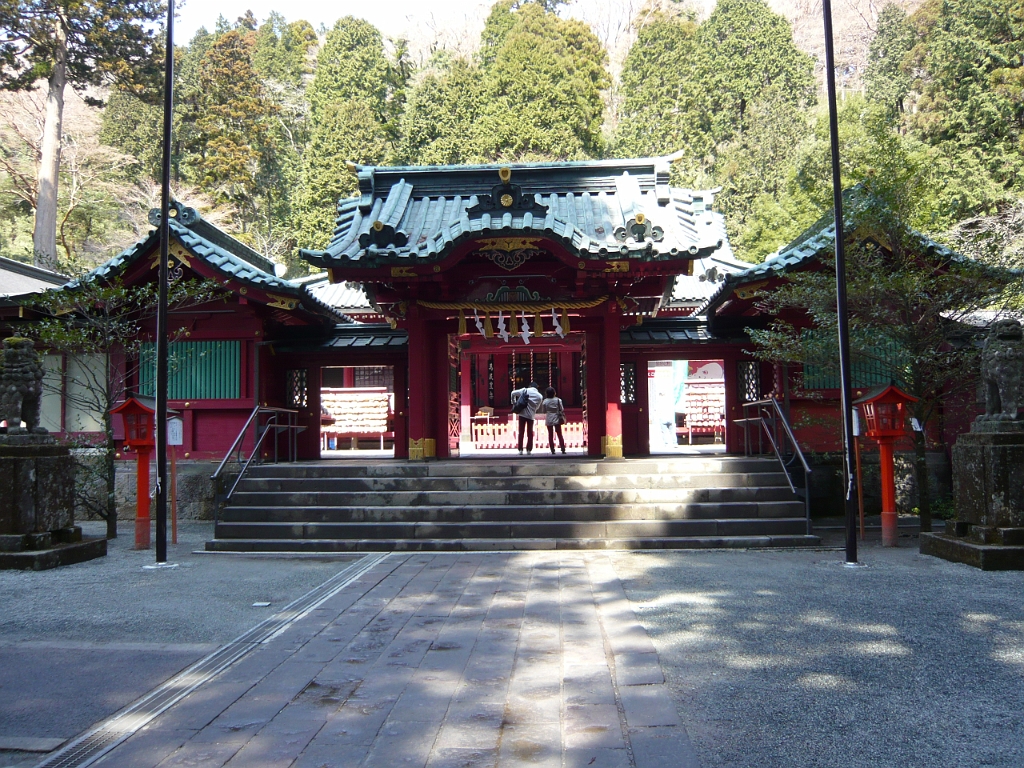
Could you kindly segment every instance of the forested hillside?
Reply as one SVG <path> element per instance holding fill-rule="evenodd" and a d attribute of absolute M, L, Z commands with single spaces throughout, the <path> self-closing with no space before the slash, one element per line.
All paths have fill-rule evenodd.
<path fill-rule="evenodd" d="M 330 236 L 336 200 L 357 188 L 350 164 L 420 164 L 564 160 L 661 154 L 675 156 L 675 183 L 722 189 L 718 199 L 738 255 L 757 262 L 799 232 L 831 204 L 827 126 L 821 100 L 820 40 L 812 22 L 819 5 L 808 0 L 720 0 L 716 3 L 660 1 L 636 10 L 628 34 L 614 35 L 557 0 L 500 0 L 494 4 L 475 45 L 435 46 L 418 67 L 406 41 L 387 39 L 369 23 L 349 16 L 322 30 L 281 15 L 223 20 L 177 49 L 172 184 L 176 196 L 272 259 L 288 264 L 290 276 L 306 272 L 296 250 L 323 246 Z M 883 177 L 914 191 L 908 217 L 915 226 L 986 259 L 1019 260 L 1024 236 L 1024 48 L 1024 17 L 1016 0 L 906 0 L 901 3 L 836 2 L 843 97 L 840 116 L 846 186 Z M 130 85 L 66 87 L 56 237 L 61 269 L 77 272 L 108 257 L 149 230 L 145 214 L 155 204 L 160 151 L 159 90 L 137 78 Z M 46 85 L 41 89 L 0 92 L 0 254 L 30 262 Z M 5 75 L 7 88 L 24 86 Z"/>

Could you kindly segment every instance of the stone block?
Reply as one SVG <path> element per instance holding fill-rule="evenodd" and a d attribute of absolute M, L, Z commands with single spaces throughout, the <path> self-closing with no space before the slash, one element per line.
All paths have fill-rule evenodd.
<path fill-rule="evenodd" d="M 954 492 L 959 522 L 993 528 L 1024 528 L 1024 423 L 1013 431 L 991 432 L 973 432 L 961 436 L 953 449 Z"/>
<path fill-rule="evenodd" d="M 67 448 L 56 444 L 52 437 L 43 435 L 0 436 L 0 536 L 42 534 L 73 526 L 74 463 Z"/>

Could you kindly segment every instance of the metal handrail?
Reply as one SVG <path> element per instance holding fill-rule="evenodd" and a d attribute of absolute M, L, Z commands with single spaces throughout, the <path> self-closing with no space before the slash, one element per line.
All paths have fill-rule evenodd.
<path fill-rule="evenodd" d="M 234 461 L 243 466 L 226 494 L 218 495 L 218 502 L 227 502 L 232 496 L 254 459 L 259 460 L 261 446 L 268 433 L 275 432 L 275 437 L 282 428 L 289 431 L 288 450 L 288 460 L 294 460 L 296 452 L 295 438 L 297 432 L 304 428 L 292 423 L 293 416 L 298 414 L 297 410 L 262 406 L 256 406 L 251 413 L 223 459 L 211 478 L 216 485 L 220 483 L 225 469 L 235 453 Z M 243 451 L 242 446 L 246 433 L 252 425 L 255 429 L 255 437 L 253 449 L 248 458 L 243 461 Z M 260 414 L 270 414 L 267 421 L 260 429 L 259 418 Z M 278 416 L 282 414 L 288 414 L 287 424 L 280 424 Z M 275 442 L 275 462 L 278 456 Z"/>
<path fill-rule="evenodd" d="M 752 455 L 752 449 L 749 430 L 752 423 L 760 424 L 758 432 L 758 453 L 765 453 L 762 437 L 766 437 L 786 476 L 790 488 L 793 493 L 804 498 L 807 533 L 811 534 L 810 499 L 810 476 L 812 471 L 802 452 L 784 412 L 775 398 L 771 397 L 760 400 L 744 403 L 744 418 L 733 420 L 737 424 L 742 423 L 744 428 L 744 441 L 745 455 Z M 794 480 L 793 463 L 798 459 L 804 473 L 802 488 Z M 755 409 L 753 417 L 746 415 L 751 408 Z"/>

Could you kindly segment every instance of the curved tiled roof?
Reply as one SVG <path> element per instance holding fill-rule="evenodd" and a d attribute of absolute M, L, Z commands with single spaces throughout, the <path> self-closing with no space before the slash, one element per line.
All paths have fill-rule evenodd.
<path fill-rule="evenodd" d="M 669 188 L 669 161 L 659 159 L 588 162 L 510 165 L 511 178 L 503 184 L 497 165 L 388 168 L 359 168 L 360 196 L 340 201 L 332 239 L 324 251 L 302 250 L 302 255 L 313 263 L 328 267 L 342 263 L 370 266 L 441 259 L 455 243 L 471 238 L 514 232 L 557 240 L 580 257 L 692 258 L 714 252 L 726 242 L 724 218 L 710 210 L 713 192 Z"/>
<path fill-rule="evenodd" d="M 235 280 L 256 288 L 293 297 L 309 308 L 315 308 L 335 321 L 346 319 L 332 306 L 318 299 L 309 288 L 300 281 L 288 280 L 273 273 L 273 263 L 216 227 L 204 221 L 193 210 L 187 209 L 189 214 L 169 222 L 170 233 L 194 256 L 202 260 L 226 278 Z M 66 284 L 63 288 L 74 288 L 83 281 L 114 278 L 131 264 L 152 251 L 159 243 L 159 232 L 155 228 L 144 238 L 83 276 Z"/>

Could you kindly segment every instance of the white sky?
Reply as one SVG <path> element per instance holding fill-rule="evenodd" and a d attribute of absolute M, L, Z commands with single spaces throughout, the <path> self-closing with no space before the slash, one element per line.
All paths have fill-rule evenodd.
<path fill-rule="evenodd" d="M 250 9 L 261 23 L 275 9 L 290 21 L 305 19 L 318 29 L 322 23 L 330 27 L 339 18 L 349 15 L 364 18 L 379 28 L 386 37 L 394 37 L 405 34 L 419 38 L 430 34 L 430 29 L 447 32 L 464 29 L 468 20 L 475 27 L 486 14 L 492 3 L 485 0 L 374 0 L 359 2 L 351 0 L 221 0 L 187 0 L 178 12 L 175 28 L 176 43 L 185 44 L 202 25 L 212 32 L 219 14 L 232 22 Z"/>

